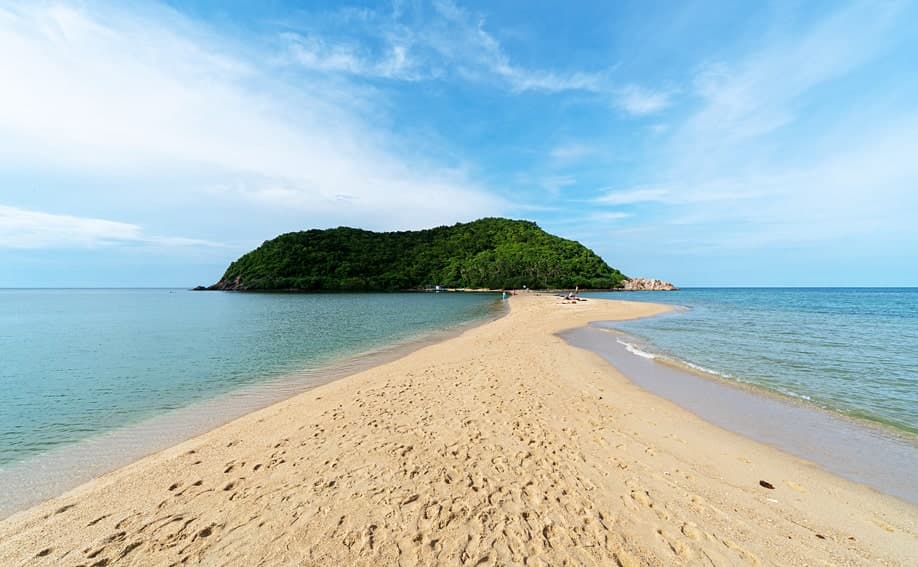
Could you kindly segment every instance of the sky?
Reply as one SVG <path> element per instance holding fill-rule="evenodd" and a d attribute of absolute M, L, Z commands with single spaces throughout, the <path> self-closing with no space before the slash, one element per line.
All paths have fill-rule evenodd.
<path fill-rule="evenodd" d="M 230 261 L 281 232 L 350 225 L 375 230 L 418 229 L 494 216 L 533 220 L 550 233 L 578 240 L 629 276 L 658 277 L 683 286 L 918 286 L 918 2 L 462 2 L 455 0 L 380 3 L 180 1 L 152 2 L 2 0 L 0 9 L 0 287 L 185 287 L 216 282 Z"/>

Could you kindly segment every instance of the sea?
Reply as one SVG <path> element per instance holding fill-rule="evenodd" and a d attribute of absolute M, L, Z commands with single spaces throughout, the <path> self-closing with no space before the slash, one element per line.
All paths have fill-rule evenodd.
<path fill-rule="evenodd" d="M 667 292 L 597 293 L 584 296 L 668 303 L 676 306 L 671 314 L 609 325 L 627 334 L 616 339 L 634 355 L 678 363 L 701 372 L 905 434 L 918 436 L 918 288 L 698 288 Z"/>
<path fill-rule="evenodd" d="M 504 313 L 507 305 L 497 294 L 459 293 L 361 294 L 314 294 L 195 292 L 181 289 L 0 290 L 0 496 L 0 518 L 155 451 L 307 389 L 394 358 Z M 668 292 L 588 293 L 584 297 L 622 299 L 673 304 L 672 313 L 636 321 L 596 323 L 598 327 L 579 331 L 585 348 L 595 348 L 643 387 L 681 403 L 711 422 L 811 459 L 830 470 L 918 504 L 918 481 L 912 472 L 918 467 L 918 289 L 778 289 L 700 288 Z M 711 378 L 693 382 L 691 375 L 669 373 L 670 365 Z M 717 382 L 739 385 L 754 396 L 718 389 Z"/>
<path fill-rule="evenodd" d="M 459 293 L 321 294 L 200 292 L 179 289 L 0 289 L 0 487 L 0 517 L 159 449 L 314 386 L 395 357 L 501 314 L 505 310 L 499 294 Z"/>

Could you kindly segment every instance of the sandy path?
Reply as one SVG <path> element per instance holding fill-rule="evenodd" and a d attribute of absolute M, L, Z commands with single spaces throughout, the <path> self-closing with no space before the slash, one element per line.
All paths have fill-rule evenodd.
<path fill-rule="evenodd" d="M 0 565 L 165 565 L 182 562 L 215 565 L 462 565 L 873 564 L 914 564 L 918 553 L 918 509 L 831 475 L 773 449 L 720 430 L 667 402 L 639 390 L 597 356 L 565 345 L 554 333 L 592 320 L 629 318 L 658 312 L 663 306 L 606 300 L 564 306 L 549 296 L 517 296 L 508 316 L 398 360 L 297 396 L 91 482 L 63 496 L 0 522 Z M 762 478 L 776 486 L 773 491 L 758 486 Z"/>

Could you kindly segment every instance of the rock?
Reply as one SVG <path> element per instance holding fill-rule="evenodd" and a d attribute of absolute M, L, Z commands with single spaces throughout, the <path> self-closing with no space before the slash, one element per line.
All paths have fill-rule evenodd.
<path fill-rule="evenodd" d="M 238 276 L 233 280 L 229 280 L 223 279 L 207 288 L 209 290 L 232 291 L 243 291 L 247 289 L 247 287 L 242 281 L 242 276 Z"/>
<path fill-rule="evenodd" d="M 194 286 L 193 291 L 203 291 L 208 290 L 208 287 L 201 285 L 199 285 L 195 287 Z"/>
<path fill-rule="evenodd" d="M 765 488 L 774 490 L 773 489 L 775 488 L 772 484 L 767 481 L 763 480 L 759 480 L 759 485 Z"/>
<path fill-rule="evenodd" d="M 673 291 L 678 289 L 674 284 L 657 279 L 645 278 L 632 278 L 624 281 L 623 290 L 628 291 Z"/>

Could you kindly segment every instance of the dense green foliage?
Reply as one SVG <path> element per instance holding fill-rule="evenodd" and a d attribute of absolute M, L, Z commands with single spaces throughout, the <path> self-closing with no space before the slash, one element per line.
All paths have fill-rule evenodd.
<path fill-rule="evenodd" d="M 444 287 L 508 289 L 531 288 L 620 288 L 624 275 L 609 266 L 596 254 L 579 243 L 546 233 L 533 222 L 486 218 L 473 222 L 418 231 L 378 233 L 346 227 L 326 230 L 312 230 L 285 234 L 266 242 L 231 264 L 217 288 L 260 290 L 290 289 L 322 291 L 371 291 L 417 289 L 439 285 Z"/>

